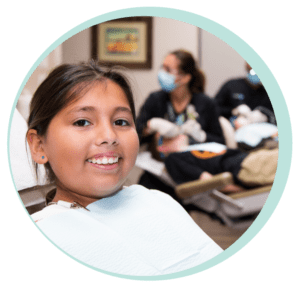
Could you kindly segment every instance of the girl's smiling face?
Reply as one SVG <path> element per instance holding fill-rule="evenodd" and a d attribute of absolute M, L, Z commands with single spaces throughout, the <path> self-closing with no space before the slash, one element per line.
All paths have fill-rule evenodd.
<path fill-rule="evenodd" d="M 52 169 L 56 176 L 57 192 L 54 201 L 61 200 L 72 202 L 76 201 L 85 206 L 103 197 L 111 195 L 120 190 L 126 178 L 133 167 L 138 153 L 139 143 L 132 114 L 129 103 L 124 92 L 120 86 L 107 78 L 104 82 L 94 83 L 84 96 L 64 108 L 51 120 L 45 136 L 41 138 L 41 146 L 45 154 L 46 161 L 50 163 Z"/>

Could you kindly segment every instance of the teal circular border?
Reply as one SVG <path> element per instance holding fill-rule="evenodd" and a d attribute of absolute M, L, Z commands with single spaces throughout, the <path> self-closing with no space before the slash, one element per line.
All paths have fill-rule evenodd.
<path fill-rule="evenodd" d="M 118 18 L 137 16 L 148 16 L 168 18 L 181 21 L 196 26 L 213 34 L 228 44 L 234 49 L 253 67 L 263 83 L 269 95 L 276 116 L 280 143 L 277 173 L 274 182 L 272 189 L 265 205 L 254 222 L 244 234 L 231 246 L 219 255 L 212 259 L 196 267 L 177 273 L 159 276 L 131 276 L 112 273 L 92 267 L 74 258 L 70 255 L 70 257 L 86 266 L 103 273 L 114 276 L 126 279 L 139 280 L 164 280 L 182 277 L 194 274 L 210 268 L 222 262 L 237 252 L 253 239 L 266 223 L 275 209 L 281 197 L 286 184 L 291 164 L 292 150 L 292 137 L 291 124 L 287 107 L 284 97 L 276 80 L 267 66 L 257 53 L 244 41 L 239 37 L 221 25 L 204 17 L 188 12 L 170 8 L 152 7 L 144 7 L 140 8 L 129 8 L 112 12 L 96 17 L 81 24 L 71 30 L 62 36 L 49 47 L 38 59 L 34 64 L 23 81 L 20 87 L 12 108 L 8 132 L 8 155 L 11 174 L 12 175 L 11 165 L 10 164 L 9 141 L 12 118 L 19 97 L 27 81 L 33 72 L 46 56 L 66 40 L 81 31 L 99 23 Z"/>

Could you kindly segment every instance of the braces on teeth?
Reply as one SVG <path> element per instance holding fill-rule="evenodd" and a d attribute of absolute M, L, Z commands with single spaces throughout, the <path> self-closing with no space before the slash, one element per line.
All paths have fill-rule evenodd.
<path fill-rule="evenodd" d="M 88 159 L 88 162 L 96 164 L 112 164 L 117 163 L 119 158 L 117 157 L 113 157 L 109 158 L 105 157 L 101 159 Z"/>

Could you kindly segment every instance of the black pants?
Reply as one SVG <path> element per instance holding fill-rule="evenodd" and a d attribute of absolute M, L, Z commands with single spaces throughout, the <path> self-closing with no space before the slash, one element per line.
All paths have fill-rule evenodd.
<path fill-rule="evenodd" d="M 173 153 L 168 156 L 165 161 L 165 164 L 168 172 L 176 183 L 179 184 L 199 179 L 200 175 L 205 171 L 210 173 L 214 175 L 224 172 L 230 172 L 232 173 L 236 183 L 241 184 L 237 178 L 238 173 L 239 173 L 242 161 L 247 157 L 248 153 L 245 153 L 238 150 L 227 149 L 222 153 L 215 153 L 199 151 Z"/>
<path fill-rule="evenodd" d="M 156 189 L 170 195 L 172 197 L 177 201 L 180 203 L 181 203 L 175 193 L 174 188 L 171 187 L 167 185 L 160 180 L 149 172 L 145 171 L 143 175 L 141 176 L 139 181 L 138 183 L 149 189 Z"/>
<path fill-rule="evenodd" d="M 156 189 L 165 193 L 169 195 L 181 205 L 187 212 L 194 211 L 199 211 L 204 212 L 203 210 L 199 208 L 192 204 L 183 204 L 181 200 L 177 197 L 173 188 L 165 184 L 149 172 L 145 171 L 145 172 L 141 177 L 138 183 L 144 186 L 149 189 Z M 210 215 L 213 219 L 217 218 L 214 213 L 211 214 L 206 212 L 205 213 Z"/>

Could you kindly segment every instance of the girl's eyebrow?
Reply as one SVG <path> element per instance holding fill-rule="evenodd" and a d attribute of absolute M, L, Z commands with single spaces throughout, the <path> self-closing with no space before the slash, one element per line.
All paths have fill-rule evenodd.
<path fill-rule="evenodd" d="M 116 107 L 115 112 L 129 112 L 127 113 L 132 114 L 131 109 L 127 107 Z"/>
<path fill-rule="evenodd" d="M 81 112 L 94 112 L 97 110 L 94 107 L 90 106 L 82 106 L 84 107 L 78 106 L 80 107 L 76 107 L 72 109 L 68 112 L 68 114 L 72 113 Z"/>
<path fill-rule="evenodd" d="M 72 109 L 68 112 L 68 114 L 72 113 L 81 112 L 95 112 L 96 110 L 96 108 L 92 106 L 80 106 Z M 131 109 L 127 107 L 119 106 L 114 109 L 114 112 L 127 112 L 131 114 L 132 114 Z"/>

